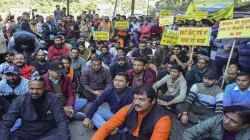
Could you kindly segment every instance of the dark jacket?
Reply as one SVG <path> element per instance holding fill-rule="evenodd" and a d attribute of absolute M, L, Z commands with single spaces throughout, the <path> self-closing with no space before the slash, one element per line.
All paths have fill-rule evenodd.
<path fill-rule="evenodd" d="M 112 78 L 114 79 L 114 77 L 115 77 L 117 73 L 122 72 L 126 72 L 128 70 L 132 69 L 132 66 L 127 63 L 126 63 L 122 66 L 121 66 L 117 63 L 116 63 L 109 68 Z"/>
<path fill-rule="evenodd" d="M 57 35 L 56 29 L 55 25 L 51 24 L 51 31 L 48 25 L 48 23 L 44 23 L 46 24 L 43 24 L 42 28 L 43 32 L 42 30 L 42 36 L 44 40 L 50 40 L 50 35 Z"/>
<path fill-rule="evenodd" d="M 115 57 L 110 53 L 109 53 L 106 55 L 101 54 L 99 57 L 105 65 L 109 66 L 110 68 L 113 58 Z"/>
<path fill-rule="evenodd" d="M 1 138 L 4 140 L 9 140 L 10 136 L 10 129 L 18 118 L 21 118 L 22 124 L 20 128 L 18 128 L 29 133 L 33 135 L 42 135 L 46 133 L 55 128 L 58 128 L 58 134 L 62 140 L 66 140 L 70 139 L 69 129 L 68 128 L 66 120 L 66 115 L 65 115 L 63 107 L 60 101 L 57 97 L 52 94 L 45 92 L 44 95 L 45 96 L 44 101 L 42 116 L 38 117 L 34 106 L 32 102 L 32 99 L 29 93 L 19 96 L 12 105 L 9 109 L 7 113 L 4 118 L 1 129 L 2 129 L 1 134 Z"/>
<path fill-rule="evenodd" d="M 152 60 L 152 64 L 154 64 L 158 69 L 160 67 L 162 62 L 164 61 L 167 56 L 169 56 L 169 51 L 168 50 L 164 51 L 160 49 L 161 50 L 156 50 L 155 52 Z"/>
<path fill-rule="evenodd" d="M 153 73 L 148 70 L 144 70 L 143 75 L 143 84 L 153 86 L 153 85 L 155 81 L 155 77 Z M 135 73 L 134 74 L 134 69 L 129 69 L 131 70 L 126 71 L 126 75 L 127 73 L 129 77 L 129 84 L 130 88 L 132 86 Z"/>
<path fill-rule="evenodd" d="M 16 28 L 17 33 L 19 31 L 26 31 L 34 34 L 34 33 L 31 29 L 29 24 L 28 21 L 24 20 L 21 20 L 21 21 L 17 23 Z"/>
<path fill-rule="evenodd" d="M 47 61 L 45 61 L 44 65 L 40 65 L 38 62 L 39 61 L 33 61 L 31 64 L 31 66 L 34 66 L 38 72 L 40 74 L 38 75 L 43 75 L 47 73 L 48 71 L 49 66 L 49 62 Z"/>
<path fill-rule="evenodd" d="M 151 137 L 154 130 L 154 127 L 159 120 L 163 117 L 168 115 L 167 111 L 162 107 L 158 104 L 155 104 L 147 115 L 143 117 L 141 124 L 140 123 L 139 134 L 137 140 L 150 140 Z M 136 110 L 133 108 L 135 108 L 133 104 L 128 111 L 127 113 L 126 120 L 126 125 L 128 129 L 128 132 L 131 136 L 132 134 L 132 133 L 136 127 L 135 123 L 136 124 L 138 124 L 137 120 L 138 118 L 138 114 Z"/>
<path fill-rule="evenodd" d="M 72 82 L 69 76 L 65 75 L 62 75 L 61 80 L 60 78 L 61 84 L 61 90 L 63 94 L 66 98 L 67 100 L 67 104 L 65 105 L 69 106 L 74 107 L 75 103 L 75 93 L 73 87 Z M 43 77 L 45 78 L 46 82 L 46 89 L 48 92 L 52 92 L 52 94 L 54 90 L 53 87 L 51 79 L 50 81 L 49 73 L 46 73 Z"/>
<path fill-rule="evenodd" d="M 10 106 L 10 103 L 2 96 L 0 96 L 0 119 L 1 121 L 1 117 L 5 114 L 6 114 Z"/>
<path fill-rule="evenodd" d="M 81 83 L 83 87 L 83 92 L 82 92 L 86 99 L 91 100 L 96 96 L 92 94 L 92 91 L 99 90 L 103 90 L 109 87 L 111 87 L 112 83 L 112 79 L 109 70 L 102 67 L 100 71 L 99 72 L 95 72 L 91 67 L 88 67 L 82 70 L 81 79 Z"/>
<path fill-rule="evenodd" d="M 250 67 L 250 44 L 247 44 L 245 43 L 243 44 L 238 47 L 239 59 L 239 64 L 245 67 Z"/>
<path fill-rule="evenodd" d="M 114 114 L 123 107 L 132 103 L 133 101 L 133 92 L 131 88 L 126 87 L 123 91 L 119 92 L 113 87 L 106 89 L 98 98 L 94 100 L 87 112 L 86 115 L 86 117 L 91 119 L 96 111 L 97 111 L 98 107 L 102 105 L 105 102 L 107 102 L 110 108 L 110 111 Z M 117 96 L 122 99 L 119 100 L 121 101 L 118 101 Z"/>
<path fill-rule="evenodd" d="M 188 89 L 191 88 L 192 85 L 196 83 L 201 83 L 203 81 L 203 77 L 205 73 L 209 71 L 210 69 L 208 66 L 205 70 L 205 71 L 202 72 L 198 69 L 197 64 L 193 66 L 191 70 L 192 71 L 186 71 L 186 78 L 185 76 L 188 85 Z"/>

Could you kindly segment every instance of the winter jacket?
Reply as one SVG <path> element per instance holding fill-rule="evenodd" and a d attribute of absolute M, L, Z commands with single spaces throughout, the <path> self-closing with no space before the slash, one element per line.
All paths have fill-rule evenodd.
<path fill-rule="evenodd" d="M 223 123 L 223 121 L 224 115 L 217 115 L 198 124 L 190 128 L 185 130 L 183 136 L 183 140 L 195 140 L 202 137 L 207 134 L 209 135 L 209 138 L 211 138 L 214 140 L 222 140 L 224 132 Z M 235 140 L 249 140 L 250 138 L 250 128 L 248 125 L 248 127 L 238 132 L 235 137 Z"/>
<path fill-rule="evenodd" d="M 246 67 L 250 67 L 250 42 L 246 44 L 242 44 L 238 47 L 239 59 L 239 64 Z"/>
<path fill-rule="evenodd" d="M 60 78 L 61 84 L 61 90 L 64 96 L 66 97 L 67 101 L 66 105 L 69 106 L 74 107 L 75 103 L 75 93 L 73 88 L 72 81 L 69 76 L 65 75 L 62 75 L 61 80 Z M 46 89 L 48 92 L 52 92 L 53 94 L 53 88 L 52 81 L 50 79 L 49 73 L 46 73 L 43 77 L 45 78 L 46 82 Z"/>
<path fill-rule="evenodd" d="M 32 104 L 32 99 L 29 93 L 19 96 L 12 105 L 9 109 L 7 113 L 5 115 L 1 128 L 1 135 L 0 139 L 5 140 L 9 140 L 10 138 L 10 129 L 14 124 L 18 118 L 21 118 L 22 124 L 20 128 L 18 128 L 22 130 L 30 133 L 33 135 L 42 135 L 46 133 L 55 128 L 58 128 L 58 133 L 56 134 L 60 136 L 60 140 L 68 140 L 70 139 L 70 135 L 69 130 L 67 125 L 66 116 L 62 105 L 59 99 L 54 95 L 47 92 L 45 92 L 44 95 L 45 96 L 44 101 L 42 116 L 38 116 L 35 109 L 33 102 Z"/>
<path fill-rule="evenodd" d="M 63 55 L 69 55 L 69 51 L 67 47 L 65 45 L 61 45 L 63 46 L 59 49 L 55 47 L 57 46 L 54 45 L 52 46 L 48 49 L 48 58 L 50 62 L 55 61 L 53 60 L 57 60 Z"/>
<path fill-rule="evenodd" d="M 153 86 L 155 79 L 155 77 L 153 73 L 148 70 L 144 70 L 143 73 L 143 84 Z M 129 77 L 129 84 L 130 88 L 132 86 L 135 73 L 134 74 L 134 69 L 129 69 L 131 70 L 126 71 L 126 75 L 127 73 Z"/>

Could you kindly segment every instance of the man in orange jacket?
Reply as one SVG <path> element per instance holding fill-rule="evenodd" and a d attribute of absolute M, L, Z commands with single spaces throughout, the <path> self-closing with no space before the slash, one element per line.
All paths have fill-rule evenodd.
<path fill-rule="evenodd" d="M 167 112 L 161 106 L 157 104 L 157 95 L 152 86 L 142 85 L 135 88 L 133 92 L 134 96 L 134 100 L 132 104 L 126 106 L 121 109 L 94 134 L 91 140 L 148 140 L 165 140 L 169 138 L 171 127 L 171 119 Z M 116 128 L 123 124 L 123 122 L 126 126 L 129 132 L 114 134 L 112 131 Z"/>

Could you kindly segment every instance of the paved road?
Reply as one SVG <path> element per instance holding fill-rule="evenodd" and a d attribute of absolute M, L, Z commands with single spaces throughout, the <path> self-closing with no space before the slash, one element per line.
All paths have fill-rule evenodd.
<path fill-rule="evenodd" d="M 69 126 L 72 138 L 72 140 L 90 140 L 90 139 L 95 132 L 95 130 L 89 129 L 84 128 L 82 125 L 82 121 L 74 121 L 70 123 Z M 172 119 L 172 126 L 170 138 L 172 140 L 181 140 L 182 138 L 183 131 L 187 128 L 191 126 L 192 125 L 184 126 L 182 125 L 178 119 L 177 121 L 176 115 L 170 112 L 170 115 Z M 101 107 L 107 108 L 109 107 L 105 104 Z M 88 108 L 90 104 L 88 104 L 84 111 Z"/>

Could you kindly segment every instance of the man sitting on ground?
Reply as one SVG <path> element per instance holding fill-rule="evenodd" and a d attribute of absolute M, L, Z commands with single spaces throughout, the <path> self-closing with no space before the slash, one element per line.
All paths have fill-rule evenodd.
<path fill-rule="evenodd" d="M 143 84 L 152 86 L 155 80 L 155 76 L 152 72 L 147 69 L 146 70 L 147 59 L 144 57 L 138 57 L 137 59 L 136 57 L 133 63 L 133 69 L 129 70 L 126 72 L 130 78 L 129 82 L 129 86 L 133 88 L 137 87 L 138 86 L 143 85 Z"/>
<path fill-rule="evenodd" d="M 157 104 L 157 94 L 151 86 L 144 85 L 135 88 L 133 92 L 134 96 L 133 104 L 128 105 L 119 110 L 116 114 L 97 131 L 90 140 L 98 140 L 102 139 L 111 140 L 124 140 L 122 139 L 131 140 L 135 140 L 139 139 L 144 140 L 165 140 L 169 138 L 171 128 L 171 124 L 172 124 L 170 116 L 167 114 L 166 110 L 161 107 L 161 106 Z M 124 133 L 112 135 L 109 134 L 113 131 L 118 127 L 124 123 L 127 127 L 128 131 Z"/>
<path fill-rule="evenodd" d="M 35 67 L 31 66 L 28 66 L 26 63 L 26 62 L 25 58 L 23 54 L 16 54 L 18 55 L 14 55 L 14 61 L 13 63 L 18 67 L 20 75 L 25 78 L 28 79 L 31 77 L 38 76 L 39 76 L 39 74 L 36 70 Z"/>
<path fill-rule="evenodd" d="M 181 121 L 183 124 L 187 124 L 188 122 L 189 121 L 195 124 L 210 117 L 216 115 L 214 114 L 219 114 L 223 113 L 223 107 L 222 103 L 223 99 L 223 92 L 221 88 L 219 86 L 215 85 L 219 76 L 216 71 L 209 71 L 204 75 L 203 82 L 204 83 L 198 83 L 193 85 L 189 93 L 184 102 L 185 103 L 178 104 L 176 108 L 180 112 L 181 112 L 178 117 L 181 117 Z"/>
<path fill-rule="evenodd" d="M 223 99 L 223 106 L 226 107 L 236 105 L 241 105 L 246 106 L 250 108 L 250 75 L 248 73 L 242 72 L 237 76 L 237 78 L 236 83 L 231 84 L 226 87 Z"/>
<path fill-rule="evenodd" d="M 55 60 L 57 60 L 63 55 L 69 55 L 69 51 L 67 47 L 64 44 L 63 46 L 62 37 L 59 35 L 55 37 L 54 40 L 55 44 L 53 46 L 49 47 L 48 52 L 48 60 L 51 62 Z"/>
<path fill-rule="evenodd" d="M 41 76 L 48 72 L 49 63 L 46 59 L 45 61 L 45 52 L 43 50 L 39 50 L 36 54 L 36 60 L 31 63 L 31 66 L 34 66 Z"/>
<path fill-rule="evenodd" d="M 62 104 L 61 104 L 59 99 L 54 95 L 47 92 L 45 88 L 45 79 L 41 77 L 31 77 L 29 84 L 29 92 L 26 94 L 20 96 L 15 100 L 13 104 L 9 109 L 7 113 L 4 117 L 1 128 L 1 140 L 17 139 L 32 140 L 39 139 L 54 140 L 58 139 L 63 140 L 69 140 L 70 138 L 69 130 L 65 119 L 65 115 Z M 18 118 L 21 118 L 22 122 L 22 126 L 18 129 L 10 133 L 10 129 Z"/>
<path fill-rule="evenodd" d="M 64 107 L 64 110 L 66 114 L 69 118 L 72 118 L 82 120 L 85 118 L 85 115 L 79 111 L 82 109 L 86 106 L 87 102 L 85 99 L 81 98 L 75 99 L 75 93 L 73 88 L 72 81 L 69 76 L 65 75 L 64 73 L 68 72 L 67 71 L 64 67 L 62 62 L 58 60 L 54 60 L 56 61 L 50 62 L 48 73 L 46 73 L 43 77 L 45 78 L 46 82 L 46 90 L 53 93 L 59 98 L 61 102 Z"/>
<path fill-rule="evenodd" d="M 237 74 L 240 72 L 239 67 L 238 65 L 234 64 L 230 64 L 227 71 L 226 75 L 220 77 L 218 81 L 217 85 L 221 87 L 222 86 L 222 82 L 224 79 L 224 84 L 222 89 L 225 89 L 227 85 L 229 85 L 235 83 L 237 78 Z"/>
<path fill-rule="evenodd" d="M 249 140 L 250 138 L 250 129 L 249 124 L 250 126 L 250 119 L 249 121 L 250 115 L 250 111 L 248 107 L 242 106 L 236 105 L 238 106 L 231 106 L 225 109 L 224 111 L 224 115 L 218 115 L 206 120 L 205 121 L 190 128 L 185 130 L 183 136 L 183 140 L 196 140 L 202 137 L 207 136 L 208 136 L 208 139 L 219 140 Z"/>
<path fill-rule="evenodd" d="M 1 79 L 3 75 L 1 74 L 3 74 L 6 67 L 13 65 L 13 54 L 7 53 L 3 54 L 6 56 L 4 57 L 6 62 L 2 63 L 0 66 L 0 77 Z"/>
<path fill-rule="evenodd" d="M 79 52 L 80 52 L 78 48 L 72 48 L 71 51 L 71 57 L 72 59 L 71 64 L 73 69 L 77 71 L 81 72 L 83 66 L 87 65 L 86 64 L 85 60 L 81 57 L 79 56 Z"/>
<path fill-rule="evenodd" d="M 165 84 L 167 85 L 167 91 L 164 95 L 159 97 L 158 99 L 158 103 L 163 106 L 168 107 L 174 107 L 175 109 L 176 104 L 184 101 L 186 96 L 187 88 L 187 83 L 183 75 L 182 74 L 182 67 L 179 65 L 173 65 L 170 69 L 170 75 L 167 75 L 159 81 L 154 84 L 153 87 L 155 90 L 156 91 L 158 90 L 156 89 Z"/>
<path fill-rule="evenodd" d="M 121 56 L 123 55 L 119 56 L 117 59 L 117 62 L 114 64 L 109 68 L 110 70 L 111 76 L 112 74 L 112 79 L 114 79 L 114 77 L 115 77 L 117 73 L 122 72 L 126 72 L 126 71 L 131 69 L 133 67 L 127 63 L 125 56 Z"/>
<path fill-rule="evenodd" d="M 202 82 L 205 72 L 206 73 L 211 69 L 208 66 L 207 56 L 200 56 L 198 59 L 198 60 L 197 64 L 193 65 L 193 60 L 189 60 L 188 63 L 188 70 L 186 72 L 186 77 L 185 75 L 188 85 L 188 89 L 190 89 L 193 84 Z"/>
<path fill-rule="evenodd" d="M 90 101 L 92 101 L 94 100 L 101 95 L 101 94 L 106 88 L 111 87 L 112 83 L 112 79 L 109 70 L 102 67 L 102 60 L 97 57 L 93 57 L 91 60 L 91 67 L 88 67 L 82 70 L 81 77 L 81 82 L 83 90 L 82 93 L 85 98 Z"/>
<path fill-rule="evenodd" d="M 119 110 L 125 106 L 131 104 L 133 101 L 133 92 L 131 88 L 127 87 L 128 80 L 128 76 L 124 73 L 118 73 L 115 77 L 113 84 L 115 86 L 104 90 L 104 91 L 98 98 L 94 100 L 87 112 L 86 117 L 83 123 L 83 124 L 86 128 L 91 126 L 91 119 L 96 127 L 99 128 L 103 126 L 106 122 L 108 120 Z M 110 105 L 110 110 L 102 108 L 97 108 L 105 102 L 106 102 Z M 121 131 L 124 127 L 124 126 L 119 128 Z M 118 129 L 114 130 L 118 132 Z"/>
<path fill-rule="evenodd" d="M 99 56 L 103 63 L 109 67 L 111 66 L 112 59 L 115 57 L 110 53 L 109 54 L 109 50 L 108 46 L 102 46 L 101 49 L 101 55 Z"/>

